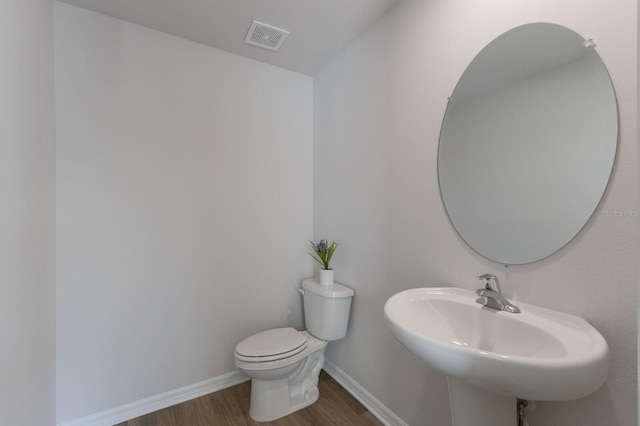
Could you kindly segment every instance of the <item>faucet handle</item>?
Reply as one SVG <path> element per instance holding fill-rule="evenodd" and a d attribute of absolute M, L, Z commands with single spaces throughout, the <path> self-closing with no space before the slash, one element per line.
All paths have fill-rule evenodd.
<path fill-rule="evenodd" d="M 500 294 L 502 294 L 498 279 L 494 274 L 490 274 L 486 273 L 479 276 L 477 278 L 482 281 L 485 286 L 485 289 L 497 291 Z M 491 284 L 492 280 L 495 284 L 495 289 Z"/>
<path fill-rule="evenodd" d="M 480 280 L 489 280 L 494 279 L 492 280 L 497 280 L 497 278 L 495 275 L 486 273 L 487 274 L 483 274 L 477 277 Z"/>

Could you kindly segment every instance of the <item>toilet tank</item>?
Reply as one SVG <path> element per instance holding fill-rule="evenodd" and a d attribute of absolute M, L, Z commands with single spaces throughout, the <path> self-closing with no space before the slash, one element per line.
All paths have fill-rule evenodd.
<path fill-rule="evenodd" d="M 341 339 L 345 336 L 348 323 L 352 298 L 354 294 L 354 290 L 346 286 L 336 283 L 329 286 L 319 284 L 318 280 L 312 278 L 303 280 L 302 285 L 302 289 L 305 321 L 307 331 L 317 338 L 328 341 Z"/>

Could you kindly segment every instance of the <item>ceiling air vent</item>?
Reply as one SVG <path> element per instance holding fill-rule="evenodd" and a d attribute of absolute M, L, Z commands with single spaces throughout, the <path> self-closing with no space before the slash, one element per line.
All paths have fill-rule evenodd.
<path fill-rule="evenodd" d="M 276 27 L 259 22 L 254 20 L 245 38 L 245 43 L 260 47 L 274 51 L 278 51 L 281 46 L 289 34 L 290 32 Z"/>

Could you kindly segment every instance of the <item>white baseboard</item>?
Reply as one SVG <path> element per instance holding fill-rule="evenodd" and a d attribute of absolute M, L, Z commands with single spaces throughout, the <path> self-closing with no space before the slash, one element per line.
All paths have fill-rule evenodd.
<path fill-rule="evenodd" d="M 209 379 L 160 394 L 84 417 L 60 423 L 56 426 L 110 426 L 193 399 L 251 380 L 239 371 L 235 371 L 230 373 Z M 409 426 L 342 370 L 329 361 L 325 359 L 324 369 L 327 373 L 369 410 L 380 421 L 387 426 Z"/>
<path fill-rule="evenodd" d="M 359 384 L 334 364 L 325 359 L 324 369 L 329 375 L 352 395 L 356 399 L 364 406 L 379 420 L 386 426 L 408 426 L 405 422 L 396 415 L 383 404 L 367 391 Z"/>
<path fill-rule="evenodd" d="M 110 426 L 193 399 L 251 380 L 239 371 L 235 371 L 230 373 L 209 379 L 137 401 L 87 416 L 62 423 L 58 423 L 58 426 Z"/>

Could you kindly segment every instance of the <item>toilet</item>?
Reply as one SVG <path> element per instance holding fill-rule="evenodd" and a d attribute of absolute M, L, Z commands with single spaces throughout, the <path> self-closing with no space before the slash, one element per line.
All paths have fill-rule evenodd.
<path fill-rule="evenodd" d="M 267 330 L 253 335 L 240 342 L 235 348 L 235 365 L 239 370 L 252 379 L 249 413 L 252 419 L 262 422 L 275 420 L 312 404 L 319 398 L 318 383 L 319 374 L 324 362 L 324 351 L 329 341 L 337 340 L 345 337 L 353 294 L 353 289 L 337 283 L 330 285 L 322 285 L 315 279 L 304 279 L 300 290 L 303 296 L 303 301 L 306 330 L 300 331 L 290 327 Z"/>

